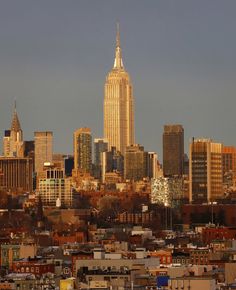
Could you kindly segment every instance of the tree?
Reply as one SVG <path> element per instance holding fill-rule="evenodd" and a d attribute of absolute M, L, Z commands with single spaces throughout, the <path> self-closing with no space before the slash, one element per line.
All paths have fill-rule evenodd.
<path fill-rule="evenodd" d="M 105 219 L 114 220 L 117 216 L 120 210 L 120 201 L 118 197 L 114 196 L 109 196 L 109 195 L 101 198 L 99 202 L 99 216 Z"/>

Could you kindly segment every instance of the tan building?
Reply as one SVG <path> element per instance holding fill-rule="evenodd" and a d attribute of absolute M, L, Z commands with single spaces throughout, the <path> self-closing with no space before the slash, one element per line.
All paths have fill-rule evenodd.
<path fill-rule="evenodd" d="M 49 131 L 45 131 L 43 132 L 36 132 L 34 133 L 35 141 L 35 172 L 37 173 L 43 171 L 44 163 L 47 162 L 52 163 L 53 153 L 53 132 Z"/>
<path fill-rule="evenodd" d="M 25 191 L 29 192 L 32 191 L 33 181 L 32 176 L 33 178 L 33 162 L 31 158 L 27 158 L 5 157 L 0 157 L 0 170 L 1 174 L 0 183 L 0 187 L 4 188 L 4 189 L 18 192 Z"/>
<path fill-rule="evenodd" d="M 165 125 L 164 127 L 163 140 L 163 173 L 165 177 L 171 176 L 175 175 L 182 176 L 184 169 L 183 171 L 184 151 L 184 130 L 182 126 L 183 125 L 179 125 L 173 124 L 175 125 Z"/>
<path fill-rule="evenodd" d="M 223 177 L 224 185 L 228 186 L 232 186 L 235 185 L 236 173 L 236 147 L 232 146 L 223 146 L 222 153 L 223 171 Z"/>
<path fill-rule="evenodd" d="M 91 172 L 92 160 L 92 139 L 91 132 L 90 128 L 88 128 L 84 127 L 79 129 L 74 132 L 74 169 L 82 172 L 89 173 Z"/>
<path fill-rule="evenodd" d="M 108 141 L 109 146 L 109 150 L 114 147 L 123 154 L 124 154 L 126 146 L 129 146 L 134 143 L 134 108 L 133 89 L 129 75 L 126 71 L 124 67 L 122 59 L 120 43 L 119 25 L 117 29 L 116 44 L 115 59 L 113 68 L 108 74 L 106 78 L 104 93 L 104 136 Z"/>
<path fill-rule="evenodd" d="M 194 139 L 190 145 L 189 179 L 190 193 L 190 202 L 208 202 L 213 201 L 219 199 L 223 197 L 223 176 L 222 153 L 222 144 L 213 142 L 209 139 Z"/>

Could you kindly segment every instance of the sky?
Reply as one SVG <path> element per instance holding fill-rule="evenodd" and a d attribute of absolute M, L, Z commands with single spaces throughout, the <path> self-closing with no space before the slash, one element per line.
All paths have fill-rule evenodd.
<path fill-rule="evenodd" d="M 24 140 L 32 140 L 34 130 L 52 130 L 54 135 L 54 153 L 72 153 L 73 130 L 82 127 L 90 127 L 94 138 L 103 137 L 103 102 L 105 77 L 113 65 L 115 45 L 116 22 L 120 23 L 121 44 L 124 64 L 131 77 L 134 89 L 135 107 L 135 142 L 141 144 L 149 151 L 156 151 L 161 159 L 162 153 L 162 139 L 163 125 L 175 123 L 183 125 L 185 132 L 185 150 L 188 154 L 188 145 L 191 138 L 205 137 L 229 145 L 236 145 L 236 39 L 235 35 L 236 21 L 236 0 L 230 0 L 113 0 L 1 0 L 0 5 L 0 139 L 10 126 L 15 98 L 17 102 L 17 109 L 24 135 Z"/>

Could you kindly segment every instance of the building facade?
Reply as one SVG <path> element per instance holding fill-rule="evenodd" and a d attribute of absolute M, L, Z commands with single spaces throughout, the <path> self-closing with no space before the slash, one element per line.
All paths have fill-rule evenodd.
<path fill-rule="evenodd" d="M 32 191 L 33 183 L 33 162 L 31 158 L 27 158 L 7 157 L 0 157 L 0 170 L 1 174 L 0 179 L 0 188 L 1 188 L 12 191 L 20 192 L 27 191 L 25 192 L 30 192 Z"/>
<path fill-rule="evenodd" d="M 236 174 L 236 147 L 232 146 L 223 146 L 222 150 L 222 154 L 223 172 L 223 179 L 224 185 L 228 186 L 232 186 L 235 184 Z"/>
<path fill-rule="evenodd" d="M 92 161 L 92 139 L 91 132 L 90 128 L 88 128 L 84 127 L 79 129 L 74 132 L 74 169 L 77 170 L 87 173 L 91 173 Z"/>
<path fill-rule="evenodd" d="M 139 145 L 140 144 L 136 144 L 127 147 L 125 152 L 124 161 L 124 175 L 125 179 L 136 181 L 141 180 L 146 177 L 147 177 L 148 173 L 147 166 L 148 168 L 148 153 L 144 151 L 144 147 Z"/>
<path fill-rule="evenodd" d="M 118 26 L 116 40 L 116 45 L 115 58 L 114 65 L 112 69 L 108 74 L 106 78 L 104 93 L 104 137 L 108 140 L 109 148 L 114 147 L 123 154 L 124 154 L 126 147 L 134 143 L 134 108 L 133 89 L 129 75 L 126 71 L 124 67 L 122 59 L 120 41 L 119 28 Z"/>
<path fill-rule="evenodd" d="M 222 152 L 222 144 L 213 142 L 209 139 L 194 139 L 190 144 L 189 157 L 190 155 L 189 170 L 189 176 L 190 196 L 189 198 L 190 202 L 208 202 L 223 198 L 223 175 Z"/>
<path fill-rule="evenodd" d="M 34 133 L 35 143 L 35 172 L 37 173 L 43 171 L 44 163 L 47 162 L 52 163 L 53 153 L 53 132 L 49 131 L 45 131 L 43 132 L 36 132 Z"/>
<path fill-rule="evenodd" d="M 38 181 L 38 191 L 39 195 L 41 198 L 43 205 L 50 206 L 71 206 L 72 204 L 72 190 L 71 179 L 64 176 L 64 172 L 65 171 L 60 168 L 56 168 L 52 166 L 48 166 L 48 168 L 45 168 L 43 173 L 40 177 Z"/>
<path fill-rule="evenodd" d="M 184 130 L 182 126 L 183 125 L 165 125 L 164 127 L 163 140 L 163 173 L 165 177 L 171 176 L 175 175 L 182 176 L 184 169 L 183 171 L 184 151 Z"/>

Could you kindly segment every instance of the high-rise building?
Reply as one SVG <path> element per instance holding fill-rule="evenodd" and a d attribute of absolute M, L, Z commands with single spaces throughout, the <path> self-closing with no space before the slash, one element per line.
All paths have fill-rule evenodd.
<path fill-rule="evenodd" d="M 125 179 L 136 181 L 142 180 L 143 178 L 147 177 L 148 169 L 147 171 L 148 161 L 148 153 L 144 151 L 144 147 L 139 145 L 140 144 L 136 144 L 126 147 L 126 149 L 124 157 L 124 175 Z"/>
<path fill-rule="evenodd" d="M 6 157 L 24 157 L 24 147 L 23 136 L 23 132 L 21 128 L 19 119 L 17 114 L 16 107 L 16 102 L 12 119 L 11 128 L 11 129 L 5 131 L 5 135 L 3 139 L 3 155 Z"/>
<path fill-rule="evenodd" d="M 90 128 L 80 128 L 74 132 L 74 169 L 77 170 L 87 173 L 91 173 L 92 163 L 92 139 L 91 132 Z"/>
<path fill-rule="evenodd" d="M 114 147 L 123 154 L 124 154 L 126 147 L 134 143 L 134 108 L 133 89 L 129 75 L 126 71 L 123 64 L 121 52 L 119 29 L 119 25 L 117 28 L 116 45 L 115 58 L 114 65 L 112 69 L 108 74 L 106 78 L 104 93 L 104 136 L 108 141 L 109 146 L 109 150 Z"/>
<path fill-rule="evenodd" d="M 24 191 L 28 192 L 32 191 L 33 181 L 33 162 L 31 158 L 9 157 L 0 157 L 0 170 L 1 174 L 0 183 L 0 188 L 2 188 L 6 190 L 9 190 L 19 192 L 24 192 Z"/>
<path fill-rule="evenodd" d="M 193 139 L 192 143 L 190 143 L 189 158 L 189 176 L 190 198 L 190 202 L 210 202 L 214 201 L 223 197 L 223 175 L 222 152 L 222 144 L 213 142 L 209 139 Z"/>
<path fill-rule="evenodd" d="M 37 173 L 43 171 L 44 164 L 45 162 L 52 163 L 53 153 L 53 132 L 49 131 L 44 131 L 42 132 L 36 132 L 34 133 L 35 143 L 35 172 Z"/>
<path fill-rule="evenodd" d="M 98 179 L 101 179 L 102 173 L 102 153 L 108 151 L 108 141 L 105 139 L 100 138 L 96 138 L 95 140 L 94 138 L 94 177 Z"/>
<path fill-rule="evenodd" d="M 182 126 L 183 125 L 178 125 L 174 124 L 176 125 L 165 125 L 164 127 L 163 140 L 163 175 L 167 177 L 170 176 L 182 176 L 183 172 L 184 149 L 184 130 Z"/>

